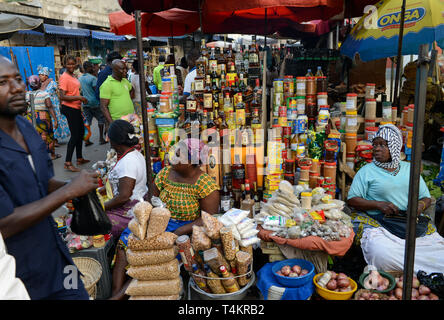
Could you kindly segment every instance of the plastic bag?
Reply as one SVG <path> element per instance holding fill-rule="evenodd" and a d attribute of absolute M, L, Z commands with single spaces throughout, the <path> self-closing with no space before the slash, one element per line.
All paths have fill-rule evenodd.
<path fill-rule="evenodd" d="M 178 278 L 180 274 L 179 264 L 177 259 L 174 259 L 169 262 L 159 264 L 151 265 L 134 266 L 130 266 L 127 272 L 128 276 L 129 276 L 135 279 L 142 280 L 166 280 Z"/>
<path fill-rule="evenodd" d="M 151 265 L 156 264 L 160 264 L 168 262 L 174 259 L 178 255 L 178 251 L 176 247 L 174 247 L 167 249 L 154 250 L 138 251 L 134 251 L 128 248 L 126 252 L 127 262 L 132 266 Z"/>
<path fill-rule="evenodd" d="M 168 249 L 173 247 L 175 242 L 178 237 L 176 234 L 169 232 L 165 232 L 158 236 L 148 239 L 141 240 L 131 233 L 128 238 L 128 248 L 135 251 L 140 250 L 155 250 Z"/>
<path fill-rule="evenodd" d="M 169 280 L 165 280 L 145 281 L 141 280 L 133 279 L 126 290 L 125 294 L 131 296 L 148 296 L 146 295 L 155 296 L 161 296 L 176 295 L 180 294 L 181 288 L 181 279 L 179 278 Z"/>
<path fill-rule="evenodd" d="M 210 239 L 215 240 L 220 239 L 220 229 L 225 226 L 215 217 L 204 211 L 202 211 L 201 215 L 202 217 L 203 227 L 206 233 Z"/>
<path fill-rule="evenodd" d="M 111 230 L 112 226 L 111 222 L 104 209 L 97 195 L 96 191 L 93 191 L 88 193 L 88 194 L 72 200 L 74 210 L 70 227 L 75 234 L 92 236 L 102 234 L 108 234 Z"/>
<path fill-rule="evenodd" d="M 165 231 L 168 225 L 171 215 L 169 210 L 165 208 L 161 207 L 156 207 L 151 210 L 150 216 L 148 221 L 148 225 L 146 233 L 146 238 L 151 238 L 159 235 Z"/>
<path fill-rule="evenodd" d="M 200 250 L 204 251 L 210 248 L 211 248 L 211 240 L 205 233 L 202 227 L 194 225 L 193 224 L 192 230 L 191 243 L 193 248 L 195 252 L 202 251 Z"/>
<path fill-rule="evenodd" d="M 428 275 L 427 274 L 427 273 L 421 270 L 419 270 L 417 274 L 417 277 L 421 284 L 425 285 L 426 286 L 441 299 L 444 299 L 444 277 L 443 273 L 432 273 Z"/>
<path fill-rule="evenodd" d="M 146 223 L 143 225 L 138 222 L 136 218 L 134 218 L 129 222 L 128 227 L 129 229 L 138 239 L 143 240 L 145 239 L 146 235 L 147 226 Z"/>

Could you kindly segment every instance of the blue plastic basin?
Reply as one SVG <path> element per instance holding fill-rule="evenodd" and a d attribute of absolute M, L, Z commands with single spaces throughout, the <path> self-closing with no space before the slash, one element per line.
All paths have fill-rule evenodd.
<path fill-rule="evenodd" d="M 300 259 L 288 259 L 279 262 L 272 266 L 272 271 L 278 283 L 285 287 L 293 287 L 291 288 L 299 287 L 304 285 L 308 282 L 311 282 L 315 274 L 315 270 L 314 265 L 310 262 L 306 260 Z M 278 275 L 276 272 L 280 270 L 284 265 L 289 265 L 291 268 L 295 265 L 299 265 L 302 269 L 306 269 L 309 271 L 306 275 L 298 277 L 289 277 Z"/>

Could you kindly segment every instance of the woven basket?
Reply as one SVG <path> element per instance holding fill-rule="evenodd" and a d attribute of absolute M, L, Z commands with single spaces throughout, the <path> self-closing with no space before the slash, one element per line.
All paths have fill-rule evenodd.
<path fill-rule="evenodd" d="M 91 298 L 95 299 L 96 295 L 96 283 L 100 280 L 102 273 L 102 267 L 100 263 L 96 260 L 92 258 L 86 257 L 74 257 L 73 260 L 79 270 L 82 274 L 81 278 L 84 284 L 86 290 Z"/>

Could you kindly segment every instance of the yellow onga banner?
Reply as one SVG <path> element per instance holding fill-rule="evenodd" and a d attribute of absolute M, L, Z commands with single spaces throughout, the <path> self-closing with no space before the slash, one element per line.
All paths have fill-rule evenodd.
<path fill-rule="evenodd" d="M 348 56 L 353 57 L 356 53 L 360 54 L 361 59 L 365 61 L 397 55 L 396 54 L 401 18 L 401 12 L 402 0 L 382 0 L 376 4 L 374 9 L 365 14 L 354 27 L 341 48 L 342 53 Z M 404 20 L 403 54 L 417 54 L 419 45 L 425 43 L 431 43 L 436 40 L 439 46 L 444 38 L 444 0 L 407 0 Z"/>

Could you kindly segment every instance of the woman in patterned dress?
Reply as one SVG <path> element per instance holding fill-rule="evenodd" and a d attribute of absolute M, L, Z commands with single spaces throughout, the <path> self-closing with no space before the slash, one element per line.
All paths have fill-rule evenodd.
<path fill-rule="evenodd" d="M 61 155 L 55 153 L 55 146 L 53 128 L 58 128 L 58 124 L 54 110 L 48 93 L 41 89 L 41 83 L 39 77 L 35 75 L 28 77 L 28 83 L 32 90 L 32 92 L 27 92 L 26 99 L 30 104 L 32 94 L 34 97 L 34 111 L 36 124 L 36 128 L 35 128 L 45 143 L 47 148 L 47 152 L 51 154 L 51 159 L 54 160 L 61 157 Z M 28 109 L 29 111 L 26 116 L 28 120 L 32 123 L 32 115 L 30 109 Z M 53 120 L 54 122 L 54 127 L 53 126 Z"/>
<path fill-rule="evenodd" d="M 41 90 L 45 91 L 49 94 L 50 98 L 56 117 L 53 121 L 53 125 L 55 124 L 54 120 L 56 120 L 59 126 L 54 130 L 54 134 L 55 146 L 57 147 L 59 142 L 67 142 L 70 135 L 68 124 L 66 118 L 60 111 L 60 103 L 57 91 L 58 85 L 53 79 L 49 77 L 51 71 L 48 67 L 44 67 L 39 64 L 38 69 L 39 76 L 41 83 Z"/>

